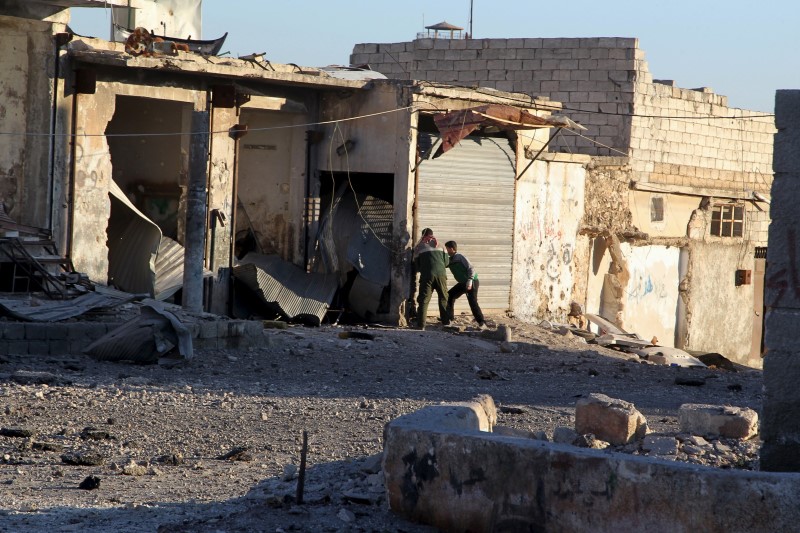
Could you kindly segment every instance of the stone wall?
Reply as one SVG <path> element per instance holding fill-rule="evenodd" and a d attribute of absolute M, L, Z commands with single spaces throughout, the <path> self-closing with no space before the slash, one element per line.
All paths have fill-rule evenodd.
<path fill-rule="evenodd" d="M 800 366 L 798 362 L 797 326 L 800 321 L 800 270 L 797 259 L 800 242 L 797 228 L 800 221 L 800 186 L 800 90 L 776 92 L 776 123 L 779 129 L 775 139 L 775 179 L 772 189 L 773 202 L 771 206 L 772 222 L 769 229 L 769 244 L 767 260 L 765 306 L 767 310 L 765 343 L 764 378 L 765 393 L 763 403 L 761 469 L 773 471 L 800 471 L 800 388 L 796 386 L 800 378 Z"/>
<path fill-rule="evenodd" d="M 542 38 L 454 40 L 425 38 L 403 43 L 354 45 L 351 64 L 364 64 L 391 77 L 497 89 L 546 97 L 564 104 L 563 113 L 589 129 L 582 133 L 591 140 L 565 132 L 551 143 L 551 151 L 566 151 L 595 155 L 631 156 L 634 179 L 672 185 L 767 192 L 770 188 L 773 120 L 763 114 L 728 107 L 727 97 L 715 94 L 708 88 L 682 89 L 667 81 L 654 81 L 637 38 Z M 753 115 L 763 118 L 736 119 L 726 118 Z"/>

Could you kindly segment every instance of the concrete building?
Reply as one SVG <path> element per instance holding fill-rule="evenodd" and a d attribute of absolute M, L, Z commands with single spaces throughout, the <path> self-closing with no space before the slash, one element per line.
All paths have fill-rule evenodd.
<path fill-rule="evenodd" d="M 221 313 L 232 311 L 230 271 L 245 248 L 275 256 L 304 270 L 339 274 L 341 287 L 360 303 L 359 314 L 370 319 L 402 322 L 413 285 L 410 267 L 411 247 L 422 226 L 436 226 L 439 238 L 456 238 L 472 258 L 481 258 L 482 302 L 488 310 L 547 305 L 539 295 L 515 289 L 516 283 L 543 284 L 548 276 L 560 279 L 554 305 L 568 305 L 572 282 L 570 258 L 562 252 L 547 273 L 537 267 L 549 252 L 536 241 L 514 236 L 543 226 L 571 228 L 555 237 L 552 245 L 562 251 L 575 248 L 588 156 L 543 154 L 531 159 L 547 140 L 553 103 L 534 100 L 525 105 L 508 105 L 524 95 L 383 79 L 374 73 L 273 64 L 259 57 L 233 59 L 151 47 L 137 54 L 124 44 L 69 34 L 65 2 L 41 2 L 52 10 L 0 15 L 1 43 L 16 52 L 1 59 L 4 72 L 16 73 L 0 80 L 0 103 L 7 111 L 0 119 L 0 130 L 10 141 L 0 154 L 1 193 L 8 215 L 21 223 L 48 230 L 62 253 L 94 282 L 168 299 L 181 285 L 193 304 Z M 430 151 L 441 143 L 436 116 L 481 107 L 487 119 L 500 106 L 521 119 L 517 122 L 476 124 L 474 133 L 439 158 Z M 546 212 L 518 208 L 533 201 L 554 207 Z M 529 264 L 512 258 L 538 258 Z"/>
<path fill-rule="evenodd" d="M 585 305 L 587 311 L 601 314 L 649 339 L 656 336 L 662 345 L 721 353 L 741 363 L 760 367 L 763 314 L 763 277 L 769 217 L 767 208 L 772 177 L 772 139 L 775 131 L 772 116 L 730 107 L 726 98 L 708 88 L 684 89 L 667 80 L 654 80 L 636 38 L 431 39 L 419 38 L 411 42 L 355 44 L 350 60 L 353 65 L 366 65 L 393 78 L 428 80 L 432 86 L 443 83 L 518 92 L 539 100 L 548 98 L 563 103 L 563 113 L 588 129 L 580 136 L 560 133 L 548 145 L 553 152 L 590 154 L 585 194 L 586 211 L 577 230 L 580 236 L 573 251 L 561 249 L 548 237 L 568 228 L 546 227 L 536 238 L 556 256 L 572 258 L 574 283 L 570 297 Z M 562 318 L 566 310 L 552 305 L 515 310 L 521 317 Z M 529 287 L 548 295 L 558 293 L 546 284 Z"/>

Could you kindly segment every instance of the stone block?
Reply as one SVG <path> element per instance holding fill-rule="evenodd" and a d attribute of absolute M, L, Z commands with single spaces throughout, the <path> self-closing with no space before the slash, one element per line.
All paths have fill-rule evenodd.
<path fill-rule="evenodd" d="M 57 354 L 66 354 L 65 346 L 61 343 L 56 343 L 53 347 L 56 351 L 51 353 L 51 345 L 50 341 L 44 340 L 31 340 L 28 344 L 28 355 L 48 355 L 52 353 Z"/>
<path fill-rule="evenodd" d="M 29 342 L 24 340 L 14 340 L 8 342 L 8 355 L 28 355 Z"/>
<path fill-rule="evenodd" d="M 31 340 L 45 340 L 48 338 L 48 334 L 49 324 L 41 323 L 27 323 L 24 325 L 25 333 L 25 339 L 30 341 Z"/>
<path fill-rule="evenodd" d="M 602 394 L 592 393 L 586 398 L 582 398 L 576 403 L 575 430 L 580 434 L 592 433 L 598 438 L 615 445 L 623 445 L 644 437 L 648 430 L 646 419 L 632 404 L 623 400 L 614 399 Z"/>
<path fill-rule="evenodd" d="M 727 438 L 748 439 L 758 434 L 758 415 L 753 409 L 739 407 L 701 404 L 682 404 L 679 410 L 679 422 L 681 431 L 706 437 L 719 436 Z"/>
<path fill-rule="evenodd" d="M 7 322 L 2 324 L 3 334 L 2 338 L 6 340 L 21 340 L 25 338 L 25 329 L 23 323 L 15 322 Z"/>

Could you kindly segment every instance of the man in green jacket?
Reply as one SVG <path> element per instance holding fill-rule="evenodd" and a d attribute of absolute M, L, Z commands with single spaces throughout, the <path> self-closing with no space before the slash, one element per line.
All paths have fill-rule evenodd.
<path fill-rule="evenodd" d="M 438 247 L 438 242 L 430 228 L 423 229 L 421 241 L 414 247 L 413 259 L 416 271 L 420 273 L 417 316 L 417 328 L 425 330 L 427 309 L 433 291 L 437 292 L 440 319 L 444 325 L 449 324 L 447 309 L 447 279 L 446 268 L 448 264 L 448 255 Z"/>
<path fill-rule="evenodd" d="M 478 302 L 478 293 L 479 283 L 477 274 L 473 266 L 465 256 L 457 252 L 457 243 L 451 240 L 445 243 L 445 247 L 449 258 L 449 262 L 448 266 L 458 283 L 450 289 L 448 295 L 447 314 L 448 312 L 448 322 L 454 318 L 454 308 L 455 302 L 461 295 L 466 294 L 469 305 L 473 315 L 480 329 L 486 328 L 484 316 Z"/>

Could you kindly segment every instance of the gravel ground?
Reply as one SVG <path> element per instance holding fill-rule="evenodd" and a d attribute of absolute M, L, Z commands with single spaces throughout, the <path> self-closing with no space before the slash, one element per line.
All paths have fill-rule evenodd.
<path fill-rule="evenodd" d="M 479 394 L 490 394 L 499 406 L 499 425 L 551 435 L 557 426 L 574 427 L 574 404 L 580 396 L 595 392 L 632 402 L 646 416 L 652 433 L 678 436 L 677 410 L 682 403 L 724 404 L 761 409 L 761 371 L 752 370 L 687 369 L 643 364 L 638 358 L 504 318 L 493 317 L 513 327 L 513 352 L 505 353 L 499 343 L 469 331 L 456 333 L 432 326 L 424 332 L 405 329 L 326 327 L 265 330 L 253 349 L 201 351 L 194 358 L 171 368 L 98 362 L 85 357 L 4 357 L 0 363 L 0 531 L 227 531 L 432 531 L 393 516 L 387 509 L 379 463 L 383 426 L 396 417 L 429 404 L 469 400 Z M 707 454 L 679 454 L 677 459 L 721 467 L 753 468 L 757 460 L 758 440 L 743 442 L 710 442 Z M 294 501 L 303 431 L 308 434 L 308 460 L 303 505 Z M 374 334 L 374 340 L 342 338 L 347 331 Z M 676 385 L 676 378 L 694 377 L 700 386 Z M 642 454 L 635 446 L 620 451 Z"/>

